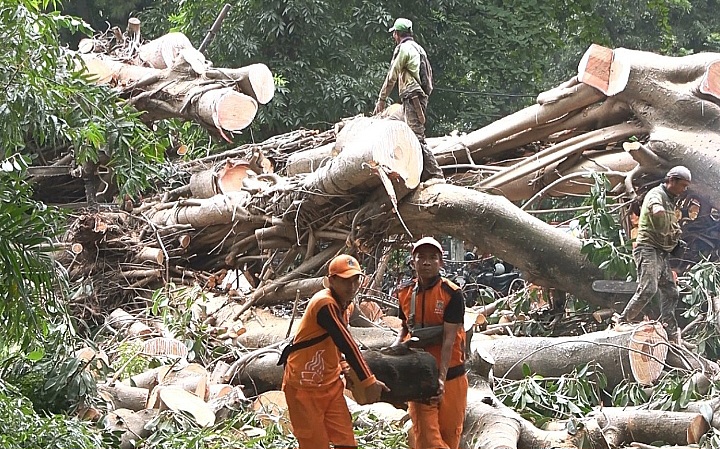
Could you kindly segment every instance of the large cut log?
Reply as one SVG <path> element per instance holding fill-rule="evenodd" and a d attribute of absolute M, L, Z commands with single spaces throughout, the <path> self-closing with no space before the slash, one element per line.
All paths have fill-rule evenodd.
<path fill-rule="evenodd" d="M 220 194 L 204 199 L 180 202 L 173 208 L 157 209 L 149 212 L 152 221 L 158 225 L 169 226 L 180 224 L 190 224 L 193 228 L 200 229 L 214 225 L 230 225 L 234 222 L 250 221 L 253 217 L 244 207 L 251 196 L 246 192 L 233 192 L 229 194 Z"/>
<path fill-rule="evenodd" d="M 363 356 L 376 377 L 387 385 L 390 391 L 383 391 L 381 395 L 381 401 L 396 404 L 412 401 L 422 401 L 427 400 L 436 395 L 439 387 L 438 376 L 438 368 L 434 357 L 425 351 L 398 348 L 381 350 L 369 350 L 363 351 Z M 352 385 L 353 394 L 356 401 L 361 404 L 367 402 L 359 399 L 363 396 L 362 388 Z M 407 381 L 412 378 L 412 382 Z"/>
<path fill-rule="evenodd" d="M 145 43 L 138 48 L 138 57 L 141 61 L 142 65 L 158 69 L 163 69 L 172 67 L 176 60 L 184 49 L 195 49 L 190 41 L 183 33 L 177 32 L 171 32 Z"/>
<path fill-rule="evenodd" d="M 676 445 L 697 444 L 701 436 L 705 434 L 710 427 L 701 413 L 661 411 L 657 410 L 622 409 L 610 407 L 605 407 L 592 413 L 587 417 L 594 418 L 604 430 L 605 437 L 614 448 L 636 442 L 649 444 L 660 440 L 669 445 Z"/>
<path fill-rule="evenodd" d="M 423 400 L 433 396 L 436 392 L 438 387 L 437 378 L 437 367 L 434 359 L 430 354 L 423 351 L 412 351 L 392 349 L 364 350 L 363 355 L 369 366 L 378 379 L 386 383 L 392 391 L 383 393 L 381 400 L 390 403 L 401 403 L 411 400 Z M 257 351 L 256 356 L 244 362 L 238 372 L 235 382 L 244 385 L 244 392 L 248 397 L 258 395 L 264 392 L 279 389 L 281 385 L 283 373 L 283 367 L 276 365 L 279 358 L 279 351 L 272 349 L 264 351 Z M 350 328 L 354 336 L 362 333 L 356 328 Z M 415 380 L 411 384 L 406 381 L 411 378 Z"/>
<path fill-rule="evenodd" d="M 669 345 L 662 329 L 656 329 L 648 325 L 642 325 L 619 332 L 614 330 L 591 333 L 575 337 L 551 337 L 493 338 L 483 339 L 476 336 L 471 343 L 472 351 L 478 350 L 490 353 L 495 360 L 494 376 L 498 378 L 519 379 L 524 378 L 523 365 L 528 365 L 531 372 L 547 377 L 558 377 L 571 372 L 578 367 L 591 363 L 596 364 L 606 377 L 609 390 L 626 380 L 637 380 L 649 385 L 658 379 L 661 373 Z M 633 354 L 635 350 L 639 356 L 632 360 Z M 640 360 L 645 360 L 642 366 Z"/>
<path fill-rule="evenodd" d="M 491 449 L 548 449 L 561 447 L 570 448 L 575 447 L 580 448 L 591 447 L 601 449 L 608 449 L 609 445 L 605 439 L 599 426 L 591 420 L 587 420 L 583 426 L 577 426 L 577 432 L 570 433 L 566 431 L 547 431 L 539 429 L 516 412 L 503 404 L 495 397 L 489 383 L 489 373 L 492 368 L 492 359 L 486 355 L 474 350 L 466 363 L 470 370 L 468 375 L 470 383 L 461 444 L 462 448 Z"/>
<path fill-rule="evenodd" d="M 111 404 L 113 409 L 127 409 L 135 411 L 144 409 L 149 395 L 149 390 L 145 388 L 129 386 L 117 382 L 110 385 L 98 385 L 98 394 Z"/>
<path fill-rule="evenodd" d="M 348 123 L 338 135 L 338 139 L 333 151 L 337 154 L 325 165 L 318 168 L 304 180 L 304 187 L 312 192 L 321 192 L 327 195 L 345 195 L 350 193 L 369 192 L 383 183 L 377 173 L 382 170 L 389 178 L 398 180 L 403 188 L 412 189 L 419 185 L 422 168 L 422 151 L 416 136 L 404 122 L 366 118 L 359 118 Z"/>
<path fill-rule="evenodd" d="M 270 102 L 274 96 L 275 90 L 274 80 L 271 72 L 265 64 L 258 63 L 235 69 L 209 69 L 205 72 L 205 76 L 209 79 L 219 80 L 223 82 L 230 80 L 234 81 L 241 92 L 252 97 L 260 104 L 266 104 Z"/>

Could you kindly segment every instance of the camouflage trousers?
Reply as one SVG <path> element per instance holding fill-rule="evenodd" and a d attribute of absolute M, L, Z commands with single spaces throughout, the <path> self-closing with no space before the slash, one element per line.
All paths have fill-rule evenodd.
<path fill-rule="evenodd" d="M 634 249 L 633 254 L 636 263 L 638 274 L 638 285 L 637 290 L 626 306 L 620 316 L 621 321 L 631 320 L 638 316 L 654 297 L 659 307 L 659 320 L 665 325 L 669 339 L 675 340 L 678 332 L 678 324 L 674 313 L 679 299 L 679 292 L 672 272 L 669 265 L 669 254 L 665 251 L 650 246 L 640 245 Z"/>
<path fill-rule="evenodd" d="M 402 99 L 404 114 L 404 119 L 407 124 L 417 136 L 421 144 L 423 157 L 423 170 L 421 176 L 421 182 L 431 178 L 444 178 L 443 173 L 432 152 L 425 142 L 425 124 L 421 122 L 412 97 Z M 428 103 L 428 97 L 424 95 L 419 95 L 418 98 L 424 116 Z"/>

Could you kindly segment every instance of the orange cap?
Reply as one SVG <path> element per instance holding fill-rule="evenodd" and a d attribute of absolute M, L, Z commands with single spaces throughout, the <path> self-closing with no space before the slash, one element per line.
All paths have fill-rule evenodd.
<path fill-rule="evenodd" d="M 349 255 L 341 255 L 336 257 L 330 262 L 328 270 L 328 276 L 334 276 L 336 275 L 342 278 L 349 278 L 359 274 L 363 274 L 358 261 L 353 257 Z"/>

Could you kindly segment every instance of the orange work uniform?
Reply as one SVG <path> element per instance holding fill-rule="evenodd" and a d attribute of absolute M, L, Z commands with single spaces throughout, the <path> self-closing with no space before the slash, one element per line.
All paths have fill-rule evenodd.
<path fill-rule="evenodd" d="M 351 416 L 343 395 L 344 385 L 341 378 L 341 353 L 345 355 L 345 360 L 357 373 L 363 387 L 374 384 L 376 380 L 363 358 L 357 345 L 348 331 L 344 315 L 329 289 L 323 289 L 312 297 L 300 322 L 293 343 L 309 340 L 327 333 L 330 337 L 322 340 L 314 345 L 292 352 L 288 357 L 285 367 L 282 389 L 285 393 L 294 434 L 298 441 L 300 449 L 328 449 L 331 442 L 335 448 L 353 448 L 357 447 L 353 432 Z"/>
<path fill-rule="evenodd" d="M 445 391 L 439 404 L 427 404 L 413 401 L 408 404 L 408 411 L 413 424 L 409 437 L 409 444 L 411 449 L 457 449 L 459 446 L 467 402 L 468 382 L 465 369 L 465 330 L 460 326 L 453 347 L 445 384 Z M 398 294 L 400 309 L 399 316 L 407 329 L 407 319 L 410 315 L 413 292 L 417 287 L 414 322 L 416 327 L 421 326 L 425 327 L 440 325 L 444 323 L 460 324 L 464 322 L 464 300 L 460 288 L 449 280 L 439 277 L 426 288 L 419 287 L 416 280 L 401 289 Z M 435 357 L 440 367 L 442 343 L 426 346 L 424 349 Z"/>

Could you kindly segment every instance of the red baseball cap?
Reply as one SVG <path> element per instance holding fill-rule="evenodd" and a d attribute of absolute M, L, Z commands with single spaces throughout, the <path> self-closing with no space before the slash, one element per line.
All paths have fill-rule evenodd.
<path fill-rule="evenodd" d="M 328 269 L 328 276 L 334 276 L 336 275 L 342 278 L 348 278 L 363 273 L 359 263 L 355 258 L 349 255 L 341 255 L 334 258 L 330 263 Z"/>

